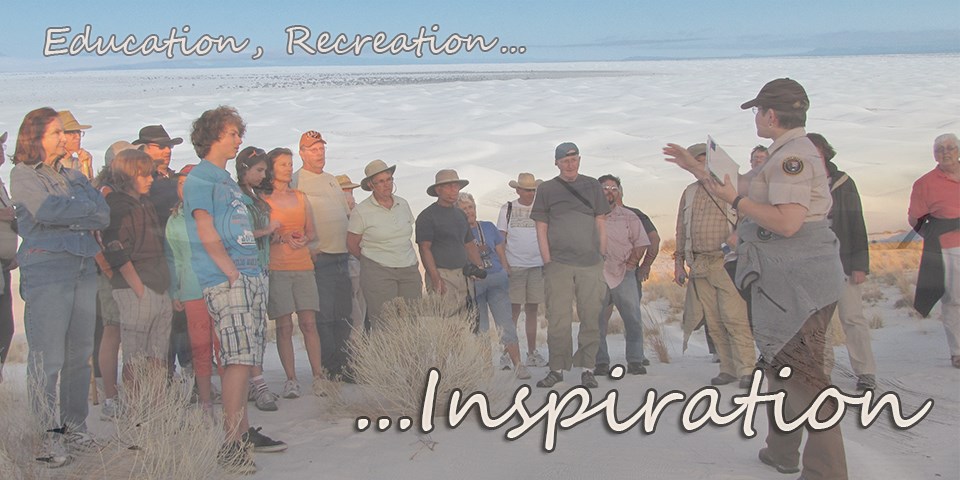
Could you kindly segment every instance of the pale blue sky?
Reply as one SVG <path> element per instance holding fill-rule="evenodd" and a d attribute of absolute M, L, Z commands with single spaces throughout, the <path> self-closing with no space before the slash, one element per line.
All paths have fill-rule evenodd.
<path fill-rule="evenodd" d="M 470 2 L 336 1 L 210 2 L 171 0 L 162 2 L 114 1 L 97 2 L 7 2 L 0 37 L 1 70 L 18 69 L 9 65 L 42 65 L 56 69 L 60 59 L 42 58 L 45 28 L 68 25 L 76 33 L 89 23 L 95 35 L 143 36 L 153 33 L 166 37 L 171 27 L 191 26 L 191 40 L 202 34 L 250 37 L 249 55 L 235 60 L 245 62 L 257 44 L 267 51 L 261 62 L 315 64 L 356 62 L 354 58 L 312 57 L 297 53 L 292 59 L 283 53 L 286 26 L 298 24 L 310 27 L 315 36 L 324 30 L 333 34 L 374 34 L 382 30 L 390 37 L 400 33 L 414 34 L 421 26 L 440 25 L 439 39 L 454 33 L 500 37 L 500 45 L 526 45 L 526 55 L 503 55 L 498 52 L 417 59 L 408 53 L 397 57 L 370 54 L 359 61 L 365 64 L 378 63 L 620 60 L 630 58 L 671 58 L 850 53 L 906 53 L 960 50 L 960 3 L 955 0 L 875 1 L 823 1 L 786 2 L 750 0 L 734 1 L 601 1 L 589 4 L 582 1 L 500 1 Z M 103 62 L 126 64 L 164 60 L 160 55 L 127 59 L 116 55 L 90 63 L 101 67 Z M 76 61 L 63 68 L 78 68 Z"/>

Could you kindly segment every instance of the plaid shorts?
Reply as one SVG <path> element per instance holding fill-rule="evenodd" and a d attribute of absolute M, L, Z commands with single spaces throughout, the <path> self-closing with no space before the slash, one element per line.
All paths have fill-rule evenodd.
<path fill-rule="evenodd" d="M 224 366 L 235 365 L 261 366 L 263 361 L 267 294 L 264 275 L 252 276 L 241 275 L 231 288 L 228 281 L 203 290 L 203 295 L 220 341 L 222 362 Z"/>
<path fill-rule="evenodd" d="M 172 316 L 172 307 L 170 298 L 165 294 L 158 293 L 145 286 L 143 298 L 138 298 L 132 288 L 114 289 L 112 295 L 119 313 L 120 333 L 124 363 L 130 363 L 138 357 L 166 360 L 169 354 Z"/>

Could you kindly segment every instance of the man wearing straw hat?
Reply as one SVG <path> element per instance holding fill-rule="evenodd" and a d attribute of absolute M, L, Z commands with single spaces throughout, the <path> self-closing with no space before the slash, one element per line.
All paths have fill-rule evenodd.
<path fill-rule="evenodd" d="M 63 125 L 64 133 L 66 140 L 65 148 L 67 153 L 65 158 L 60 162 L 63 166 L 74 169 L 79 171 L 91 181 L 94 177 L 94 172 L 92 164 L 92 155 L 86 150 L 81 147 L 81 139 L 84 135 L 83 130 L 91 128 L 91 125 L 80 124 L 74 116 L 69 110 L 58 111 L 58 115 Z"/>
<path fill-rule="evenodd" d="M 579 174 L 580 154 L 578 146 L 566 141 L 555 148 L 555 163 L 561 174 L 540 186 L 532 208 L 531 218 L 535 221 L 539 247 L 544 263 L 544 281 L 548 324 L 549 374 L 537 383 L 537 387 L 550 388 L 563 380 L 562 371 L 577 367 L 582 368 L 581 383 L 584 387 L 594 388 L 598 386 L 593 371 L 599 346 L 599 316 L 606 287 L 603 278 L 603 261 L 606 253 L 605 216 L 611 211 L 599 182 L 594 178 Z M 580 320 L 576 353 L 572 348 L 573 299 L 577 304 L 577 315 Z"/>
<path fill-rule="evenodd" d="M 445 169 L 437 172 L 434 184 L 428 187 L 426 191 L 429 196 L 436 197 L 437 201 L 429 206 L 420 213 L 416 221 L 416 239 L 426 272 L 425 276 L 428 290 L 444 297 L 449 314 L 454 314 L 466 305 L 469 291 L 463 269 L 471 264 L 479 269 L 482 264 L 466 215 L 456 207 L 459 191 L 470 182 L 460 178 L 455 170 Z"/>
<path fill-rule="evenodd" d="M 538 311 L 539 304 L 544 301 L 543 275 L 542 271 L 543 263 L 537 240 L 535 223 L 530 217 L 537 188 L 543 182 L 530 173 L 520 173 L 516 181 L 512 180 L 507 184 L 517 192 L 518 198 L 503 205 L 498 218 L 497 226 L 506 240 L 506 257 L 509 265 L 504 265 L 509 274 L 509 290 L 512 306 L 513 322 L 518 322 L 521 307 L 525 314 L 526 337 L 528 350 L 526 360 L 526 367 L 542 367 L 547 365 L 547 360 L 537 351 Z"/>

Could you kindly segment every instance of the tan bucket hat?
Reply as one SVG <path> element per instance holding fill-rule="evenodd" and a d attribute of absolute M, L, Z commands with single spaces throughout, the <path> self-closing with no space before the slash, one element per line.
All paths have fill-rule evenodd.
<path fill-rule="evenodd" d="M 453 183 L 459 183 L 461 188 L 462 188 L 469 184 L 469 181 L 464 179 L 460 179 L 457 172 L 452 169 L 445 169 L 438 171 L 435 177 L 435 183 L 427 188 L 426 191 L 429 196 L 436 197 L 438 196 L 436 192 L 436 187 L 444 184 Z"/>
<path fill-rule="evenodd" d="M 516 181 L 511 180 L 508 185 L 512 188 L 517 188 L 529 190 L 536 190 L 543 181 L 539 179 L 535 179 L 535 176 L 533 174 L 524 172 L 519 174 Z"/>
<path fill-rule="evenodd" d="M 91 128 L 91 125 L 80 124 L 74 116 L 68 109 L 63 111 L 59 111 L 58 114 L 59 118 L 62 122 L 64 131 L 70 131 L 83 130 Z"/>
<path fill-rule="evenodd" d="M 353 183 L 349 176 L 345 174 L 335 176 L 341 189 L 354 189 L 360 186 L 359 184 Z"/>
<path fill-rule="evenodd" d="M 360 182 L 360 187 L 365 191 L 370 191 L 372 190 L 368 182 L 375 176 L 380 173 L 387 172 L 393 173 L 396 169 L 396 165 L 389 166 L 383 161 L 379 159 L 375 159 L 367 164 L 364 170 L 365 177 Z"/>

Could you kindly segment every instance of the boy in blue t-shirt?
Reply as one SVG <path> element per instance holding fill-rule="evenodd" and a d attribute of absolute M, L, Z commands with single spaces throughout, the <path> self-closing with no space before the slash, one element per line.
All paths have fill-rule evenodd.
<path fill-rule="evenodd" d="M 191 140 L 198 155 L 203 160 L 191 172 L 184 186 L 184 214 L 191 247 L 193 266 L 220 340 L 222 362 L 225 367 L 221 377 L 224 418 L 225 442 L 218 456 L 221 465 L 238 473 L 256 473 L 256 467 L 244 444 L 252 444 L 254 451 L 265 452 L 279 451 L 287 448 L 285 443 L 272 440 L 250 427 L 246 411 L 248 380 L 254 367 L 261 366 L 264 352 L 264 330 L 266 298 L 265 277 L 258 263 L 257 248 L 240 188 L 225 169 L 226 162 L 236 156 L 245 130 L 245 123 L 234 108 L 222 106 L 205 112 L 193 124 Z"/>

